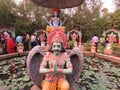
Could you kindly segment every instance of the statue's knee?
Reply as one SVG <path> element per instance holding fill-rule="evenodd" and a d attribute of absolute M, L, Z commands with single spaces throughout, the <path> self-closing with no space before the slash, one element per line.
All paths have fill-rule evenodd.
<path fill-rule="evenodd" d="M 66 81 L 68 80 L 60 80 L 58 88 L 59 86 L 60 90 L 70 90 L 70 86 L 68 82 Z"/>
<path fill-rule="evenodd" d="M 62 85 L 61 88 L 61 90 L 70 90 L 70 86 L 68 85 Z"/>

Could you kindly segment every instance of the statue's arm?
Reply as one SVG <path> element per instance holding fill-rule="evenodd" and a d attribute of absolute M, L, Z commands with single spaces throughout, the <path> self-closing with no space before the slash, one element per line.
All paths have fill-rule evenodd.
<path fill-rule="evenodd" d="M 53 27 L 52 22 L 52 20 L 49 21 L 46 17 L 44 17 L 45 21 L 51 26 L 49 27 Z"/>
<path fill-rule="evenodd" d="M 69 58 L 66 60 L 65 59 L 66 64 L 66 68 L 60 69 L 58 69 L 58 71 L 63 73 L 68 74 L 72 73 L 73 67 L 72 69 L 72 64 Z"/>
<path fill-rule="evenodd" d="M 43 60 L 40 65 L 39 72 L 40 73 L 47 73 L 55 71 L 54 70 L 49 68 L 45 68 L 47 67 L 47 61 L 44 57 Z"/>
<path fill-rule="evenodd" d="M 63 24 L 64 24 L 66 20 L 64 19 L 62 22 L 60 19 L 60 26 L 61 28 Z"/>

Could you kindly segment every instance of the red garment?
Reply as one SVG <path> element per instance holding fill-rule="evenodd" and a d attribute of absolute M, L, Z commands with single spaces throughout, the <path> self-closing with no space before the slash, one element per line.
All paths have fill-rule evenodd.
<path fill-rule="evenodd" d="M 12 38 L 9 38 L 7 41 L 7 47 L 8 53 L 14 53 L 15 51 L 15 47 L 16 45 Z"/>

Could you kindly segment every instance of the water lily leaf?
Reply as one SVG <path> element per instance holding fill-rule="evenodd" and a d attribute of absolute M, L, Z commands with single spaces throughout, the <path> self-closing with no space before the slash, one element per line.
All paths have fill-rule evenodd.
<path fill-rule="evenodd" d="M 7 74 L 7 72 L 8 71 L 4 70 L 3 69 L 2 74 Z"/>
<path fill-rule="evenodd" d="M 2 61 L 1 60 L 0 65 L 5 65 L 6 63 L 6 61 Z"/>
<path fill-rule="evenodd" d="M 0 85 L 2 86 L 4 83 L 5 82 L 0 80 Z"/>
<path fill-rule="evenodd" d="M 34 83 L 32 81 L 27 84 L 28 86 L 32 86 Z"/>
<path fill-rule="evenodd" d="M 80 90 L 87 90 L 86 87 L 82 87 L 82 89 Z"/>
<path fill-rule="evenodd" d="M 22 76 L 21 78 L 16 79 L 19 81 L 23 80 Z"/>
<path fill-rule="evenodd" d="M 8 70 L 9 68 L 7 65 L 5 66 L 3 66 L 3 70 Z"/>
<path fill-rule="evenodd" d="M 15 74 L 13 74 L 13 78 L 16 78 L 18 76 Z"/>
<path fill-rule="evenodd" d="M 18 85 L 17 87 L 16 85 L 12 87 L 12 90 L 18 90 Z"/>
<path fill-rule="evenodd" d="M 19 89 L 23 89 L 25 86 L 24 85 L 20 85 L 19 88 Z"/>
<path fill-rule="evenodd" d="M 29 81 L 30 80 L 29 76 L 25 76 L 23 79 L 23 81 Z"/>

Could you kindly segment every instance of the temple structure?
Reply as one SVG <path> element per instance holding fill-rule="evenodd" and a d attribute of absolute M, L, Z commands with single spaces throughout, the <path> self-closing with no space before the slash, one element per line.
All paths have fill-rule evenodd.
<path fill-rule="evenodd" d="M 111 27 L 111 28 L 103 32 L 103 36 L 105 37 L 107 42 L 110 43 L 118 43 L 120 46 L 120 30 L 118 30 L 113 27 Z"/>

